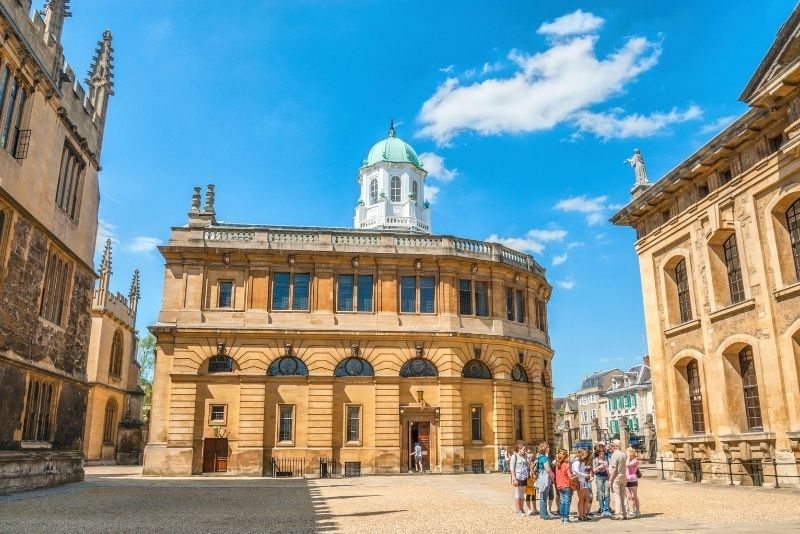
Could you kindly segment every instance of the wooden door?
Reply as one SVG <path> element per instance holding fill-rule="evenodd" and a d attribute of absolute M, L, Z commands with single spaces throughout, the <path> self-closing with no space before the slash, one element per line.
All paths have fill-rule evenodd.
<path fill-rule="evenodd" d="M 430 469 L 430 422 L 418 422 L 418 437 L 423 453 L 422 461 L 424 470 L 429 471 Z"/>
<path fill-rule="evenodd" d="M 203 444 L 203 472 L 227 472 L 228 447 L 228 442 L 227 438 L 205 438 Z"/>

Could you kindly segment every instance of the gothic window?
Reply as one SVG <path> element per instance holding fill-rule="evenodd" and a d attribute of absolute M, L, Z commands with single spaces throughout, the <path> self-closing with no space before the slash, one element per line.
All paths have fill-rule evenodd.
<path fill-rule="evenodd" d="M 478 406 L 471 406 L 471 437 L 472 441 L 482 441 L 482 407 Z"/>
<path fill-rule="evenodd" d="M 790 238 L 796 280 L 800 281 L 800 199 L 798 199 L 786 210 L 786 217 Z"/>
<path fill-rule="evenodd" d="M 115 435 L 116 419 L 117 406 L 115 400 L 112 398 L 108 400 L 105 411 L 105 415 L 103 431 L 103 444 L 113 444 Z"/>
<path fill-rule="evenodd" d="M 337 311 L 346 312 L 358 311 L 359 312 L 373 312 L 373 275 L 359 275 L 348 274 L 337 276 Z"/>
<path fill-rule="evenodd" d="M 52 426 L 51 418 L 54 414 L 54 407 L 56 399 L 54 383 L 37 378 L 31 377 L 29 382 L 24 415 L 22 441 L 37 441 L 46 442 L 51 440 Z"/>
<path fill-rule="evenodd" d="M 109 376 L 120 378 L 121 374 L 123 347 L 123 337 L 121 332 L 119 329 L 115 331 L 112 341 L 109 365 Z"/>
<path fill-rule="evenodd" d="M 208 364 L 208 373 L 214 373 L 233 372 L 233 361 L 230 357 L 222 355 L 219 355 L 210 357 Z"/>
<path fill-rule="evenodd" d="M 703 404 L 698 365 L 696 360 L 691 360 L 686 367 L 692 428 L 693 433 L 704 433 L 705 431 Z"/>
<path fill-rule="evenodd" d="M 739 364 L 742 383 L 747 424 L 748 429 L 753 430 L 758 430 L 762 429 L 762 422 L 759 395 L 752 348 L 748 346 L 739 351 Z"/>
<path fill-rule="evenodd" d="M 279 404 L 279 417 L 278 440 L 280 442 L 293 442 L 293 433 L 294 405 Z"/>
<path fill-rule="evenodd" d="M 346 406 L 347 416 L 347 442 L 360 442 L 361 418 L 361 406 Z"/>
<path fill-rule="evenodd" d="M 462 378 L 488 379 L 492 378 L 490 370 L 483 362 L 473 359 L 466 363 L 462 372 Z"/>
<path fill-rule="evenodd" d="M 744 300 L 744 289 L 737 244 L 735 234 L 732 234 L 723 244 L 724 257 L 727 270 L 728 283 L 729 287 L 731 304 L 735 304 Z"/>
<path fill-rule="evenodd" d="M 685 259 L 681 259 L 676 266 L 674 270 L 678 301 L 680 321 L 683 323 L 690 321 L 692 317 L 688 280 Z"/>
<path fill-rule="evenodd" d="M 334 376 L 341 377 L 364 376 L 374 376 L 373 368 L 369 362 L 359 357 L 349 357 L 339 363 L 334 370 Z"/>
<path fill-rule="evenodd" d="M 233 297 L 234 281 L 220 281 L 218 285 L 218 308 L 229 308 L 233 306 Z"/>
<path fill-rule="evenodd" d="M 413 181 L 412 186 L 412 198 L 413 200 L 417 200 L 418 196 L 418 185 L 417 181 Z"/>
<path fill-rule="evenodd" d="M 309 311 L 310 273 L 287 273 L 275 273 L 273 277 L 272 311 L 286 311 L 290 310 L 299 311 Z"/>
<path fill-rule="evenodd" d="M 519 382 L 528 382 L 528 376 L 526 372 L 522 366 L 517 363 L 512 369 L 512 380 Z"/>
<path fill-rule="evenodd" d="M 378 180 L 373 178 L 370 182 L 369 187 L 369 196 L 370 204 L 375 204 L 378 200 Z"/>
<path fill-rule="evenodd" d="M 419 313 L 430 314 L 435 313 L 435 289 L 436 283 L 434 277 L 420 276 L 402 276 L 400 280 L 400 287 L 401 313 Z"/>
<path fill-rule="evenodd" d="M 405 378 L 414 377 L 438 377 L 438 371 L 435 365 L 429 360 L 417 357 L 409 360 L 400 368 L 400 376 Z"/>
<path fill-rule="evenodd" d="M 298 358 L 290 356 L 285 356 L 277 359 L 270 365 L 267 372 L 268 376 L 308 376 L 308 370 L 306 365 Z"/>
<path fill-rule="evenodd" d="M 392 176 L 390 184 L 390 198 L 391 202 L 401 202 L 401 179 L 396 176 Z"/>
<path fill-rule="evenodd" d="M 56 203 L 63 212 L 68 215 L 70 219 L 75 219 L 77 212 L 78 199 L 80 194 L 82 177 L 85 165 L 75 150 L 66 141 L 63 149 L 56 195 Z"/>
<path fill-rule="evenodd" d="M 52 249 L 48 255 L 40 304 L 40 316 L 56 325 L 63 326 L 64 312 L 69 287 L 70 266 L 62 256 Z"/>

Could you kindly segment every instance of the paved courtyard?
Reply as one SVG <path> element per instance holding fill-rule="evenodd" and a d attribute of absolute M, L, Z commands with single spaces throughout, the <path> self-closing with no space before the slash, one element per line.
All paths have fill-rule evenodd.
<path fill-rule="evenodd" d="M 207 477 L 157 479 L 141 477 L 139 468 L 119 467 L 87 468 L 86 482 L 36 492 L 0 497 L 0 533 L 33 532 L 289 532 L 418 533 L 559 531 L 654 532 L 701 530 L 705 532 L 800 532 L 800 491 L 730 487 L 643 479 L 640 484 L 643 518 L 616 523 L 606 519 L 566 526 L 557 521 L 544 522 L 538 519 L 513 515 L 508 479 L 500 475 L 402 475 L 322 480 Z"/>

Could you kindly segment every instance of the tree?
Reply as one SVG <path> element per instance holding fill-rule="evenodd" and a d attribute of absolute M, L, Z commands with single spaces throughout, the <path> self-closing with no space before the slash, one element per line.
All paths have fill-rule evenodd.
<path fill-rule="evenodd" d="M 154 370 L 156 341 L 155 337 L 149 334 L 139 341 L 137 349 L 137 361 L 140 366 L 139 385 L 145 394 L 142 409 L 142 418 L 148 421 L 150 412 L 152 399 L 152 386 Z"/>

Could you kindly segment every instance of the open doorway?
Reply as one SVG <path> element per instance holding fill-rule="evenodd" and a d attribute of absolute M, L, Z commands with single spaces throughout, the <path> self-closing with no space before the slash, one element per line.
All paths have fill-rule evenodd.
<path fill-rule="evenodd" d="M 407 423 L 409 454 L 407 459 L 408 471 L 415 471 L 415 465 L 413 455 L 416 444 L 419 443 L 422 450 L 422 466 L 425 471 L 430 471 L 430 432 L 431 424 L 427 421 L 416 421 Z"/>

